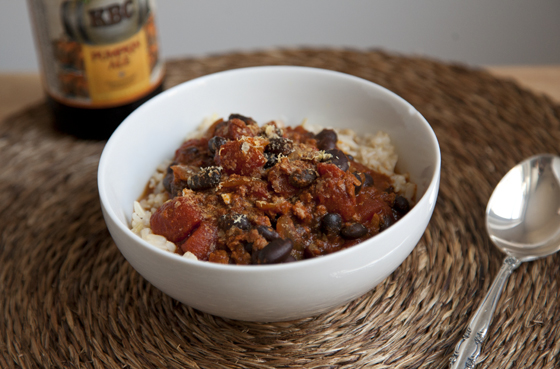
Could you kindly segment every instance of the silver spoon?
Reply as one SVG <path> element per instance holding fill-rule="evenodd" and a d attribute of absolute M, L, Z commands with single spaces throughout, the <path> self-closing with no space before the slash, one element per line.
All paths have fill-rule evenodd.
<path fill-rule="evenodd" d="M 499 272 L 485 298 L 470 322 L 463 337 L 457 345 L 454 353 L 450 360 L 450 369 L 474 368 L 503 287 L 508 277 L 522 262 L 534 260 L 554 253 L 560 249 L 560 157 L 548 154 L 528 158 L 510 170 L 499 183 L 490 198 L 486 211 L 486 227 L 491 240 L 499 249 L 507 255 Z"/>

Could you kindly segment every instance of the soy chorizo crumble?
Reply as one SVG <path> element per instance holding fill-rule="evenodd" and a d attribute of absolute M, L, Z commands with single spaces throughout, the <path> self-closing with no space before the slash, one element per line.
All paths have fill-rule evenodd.
<path fill-rule="evenodd" d="M 337 132 L 326 128 L 316 135 L 299 126 L 282 128 L 273 121 L 260 127 L 253 119 L 234 113 L 227 120 L 220 119 L 213 123 L 202 138 L 185 141 L 177 150 L 163 181 L 169 199 L 151 215 L 150 224 L 152 232 L 176 244 L 178 253 L 191 253 L 201 260 L 227 264 L 263 264 L 282 263 L 317 257 L 356 245 L 386 229 L 410 210 L 409 202 L 393 190 L 390 178 L 357 162 L 337 148 Z"/>

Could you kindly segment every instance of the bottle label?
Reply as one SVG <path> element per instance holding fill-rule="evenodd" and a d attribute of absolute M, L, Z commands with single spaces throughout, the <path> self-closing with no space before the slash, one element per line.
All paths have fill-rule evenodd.
<path fill-rule="evenodd" d="M 155 22 L 155 0 L 28 0 L 34 25 L 43 74 L 45 88 L 52 98 L 71 106 L 91 108 L 103 108 L 123 105 L 134 101 L 146 95 L 160 84 L 164 73 L 163 63 L 159 56 L 159 50 Z"/>

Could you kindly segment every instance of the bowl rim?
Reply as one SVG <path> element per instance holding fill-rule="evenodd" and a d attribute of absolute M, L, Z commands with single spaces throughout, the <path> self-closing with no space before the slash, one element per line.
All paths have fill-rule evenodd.
<path fill-rule="evenodd" d="M 431 194 L 439 192 L 439 185 L 441 166 L 441 153 L 438 140 L 431 126 L 420 112 L 406 100 L 390 90 L 374 82 L 353 75 L 326 69 L 311 67 L 286 65 L 282 66 L 263 66 L 236 68 L 201 76 L 181 83 L 166 90 L 147 101 L 130 114 L 117 128 L 109 138 L 102 152 L 98 167 L 98 189 L 101 205 L 105 213 L 124 235 L 143 246 L 163 257 L 185 263 L 186 266 L 227 272 L 236 271 L 246 273 L 258 273 L 288 270 L 307 267 L 328 262 L 339 256 L 350 255 L 369 245 L 369 241 L 375 239 L 381 242 L 395 232 L 396 227 L 391 227 L 367 240 L 348 248 L 324 256 L 287 263 L 264 265 L 235 265 L 214 263 L 188 259 L 178 254 L 163 250 L 150 244 L 132 231 L 129 226 L 121 221 L 110 204 L 104 184 L 106 183 L 105 169 L 110 161 L 109 155 L 115 148 L 117 141 L 130 123 L 134 121 L 136 116 L 168 96 L 191 86 L 232 74 L 249 73 L 260 71 L 275 73 L 280 72 L 310 73 L 323 74 L 329 77 L 335 77 L 347 79 L 352 82 L 366 85 L 370 88 L 378 89 L 396 101 L 409 111 L 413 111 L 417 113 L 420 123 L 424 125 L 429 135 L 431 145 L 435 150 L 436 159 L 434 171 L 429 183 L 424 193 L 414 206 L 399 222 L 412 216 L 420 210 L 419 204 L 428 202 Z"/>

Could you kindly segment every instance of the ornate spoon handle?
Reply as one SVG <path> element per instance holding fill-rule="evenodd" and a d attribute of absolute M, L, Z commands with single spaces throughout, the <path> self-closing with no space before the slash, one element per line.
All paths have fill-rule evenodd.
<path fill-rule="evenodd" d="M 481 347 L 486 335 L 491 322 L 498 301 L 505 283 L 507 279 L 515 269 L 522 263 L 514 257 L 508 256 L 504 261 L 500 270 L 485 298 L 470 322 L 464 335 L 457 345 L 453 355 L 450 359 L 450 369 L 472 369 L 476 366 L 476 361 L 481 351 Z"/>

